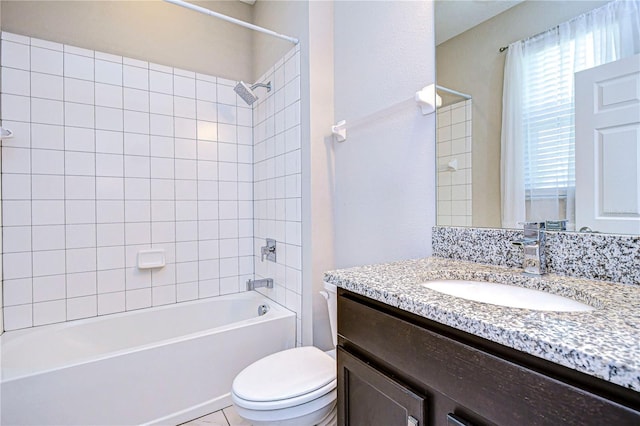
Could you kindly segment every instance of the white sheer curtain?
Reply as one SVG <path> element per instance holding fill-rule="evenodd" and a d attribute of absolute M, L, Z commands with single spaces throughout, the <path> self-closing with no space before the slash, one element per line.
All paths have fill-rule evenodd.
<path fill-rule="evenodd" d="M 569 229 L 573 229 L 575 220 L 574 105 L 574 74 L 579 71 L 627 57 L 640 52 L 640 0 L 617 0 L 528 39 L 513 43 L 509 46 L 505 66 L 501 145 L 501 171 L 502 227 L 515 227 L 521 221 L 569 219 Z"/>

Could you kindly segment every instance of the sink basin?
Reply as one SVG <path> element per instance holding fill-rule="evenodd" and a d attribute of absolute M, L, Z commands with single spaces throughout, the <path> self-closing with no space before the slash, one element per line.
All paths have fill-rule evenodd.
<path fill-rule="evenodd" d="M 420 284 L 425 287 L 445 294 L 473 301 L 496 305 L 510 307 L 544 311 L 572 312 L 593 311 L 593 307 L 566 297 L 553 294 L 543 291 L 530 289 L 516 286 L 486 282 L 461 280 L 435 280 Z"/>

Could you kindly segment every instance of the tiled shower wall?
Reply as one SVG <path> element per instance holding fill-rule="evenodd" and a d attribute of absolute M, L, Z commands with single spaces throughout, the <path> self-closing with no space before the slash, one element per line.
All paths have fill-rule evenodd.
<path fill-rule="evenodd" d="M 255 238 L 254 245 L 256 278 L 270 277 L 274 279 L 274 289 L 260 291 L 297 313 L 297 341 L 300 346 L 301 338 L 302 288 L 301 281 L 302 257 L 301 242 L 301 141 L 300 118 L 300 51 L 298 46 L 290 51 L 287 55 L 261 77 L 258 81 L 271 82 L 273 87 L 270 93 L 258 88 L 257 93 L 261 98 L 254 109 L 254 161 L 254 190 Z M 277 240 L 277 263 L 260 260 L 260 247 L 264 245 L 266 237 Z"/>
<path fill-rule="evenodd" d="M 437 110 L 437 207 L 437 222 L 439 226 L 472 226 L 472 99 L 443 107 Z"/>
<path fill-rule="evenodd" d="M 11 330 L 242 291 L 253 270 L 253 177 L 252 110 L 235 95 L 232 81 L 150 63 L 11 34 L 2 33 L 2 122 L 16 134 L 2 143 L 2 191 L 5 330 Z M 284 214 L 290 209 L 275 200 L 298 199 L 291 213 L 299 225 L 299 173 L 283 192 L 268 184 L 260 200 L 274 200 L 259 211 L 262 218 L 279 211 L 276 239 L 290 235 Z M 140 270 L 135 266 L 139 249 L 164 248 L 168 266 L 158 270 Z M 282 248 L 282 275 L 299 277 L 299 239 L 293 239 Z M 267 127 L 273 138 L 289 129 L 276 120 L 258 127 L 267 136 Z M 276 95 L 263 116 L 277 116 L 288 104 L 276 106 Z M 275 95 L 284 88 L 285 100 L 292 100 L 281 80 L 276 85 Z M 288 294 L 277 298 L 299 307 L 299 297 L 290 303 Z M 281 174 L 283 184 L 292 178 Z M 261 224 L 259 235 L 267 234 Z"/>

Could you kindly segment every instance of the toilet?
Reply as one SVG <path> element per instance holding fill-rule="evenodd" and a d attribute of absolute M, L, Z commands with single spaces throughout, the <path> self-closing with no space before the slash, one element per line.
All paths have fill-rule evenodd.
<path fill-rule="evenodd" d="M 336 370 L 335 349 L 325 352 L 315 347 L 308 346 L 290 349 L 275 353 L 259 360 L 248 366 L 237 375 L 233 382 L 231 395 L 238 414 L 254 426 L 313 426 L 331 426 L 337 424 L 336 387 Z M 331 330 L 334 347 L 337 343 L 337 333 L 336 329 L 337 307 L 336 286 L 325 282 L 322 294 L 327 300 Z"/>

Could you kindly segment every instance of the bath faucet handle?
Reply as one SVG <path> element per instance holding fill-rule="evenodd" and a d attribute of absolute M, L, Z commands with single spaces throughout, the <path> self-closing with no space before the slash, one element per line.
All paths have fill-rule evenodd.
<path fill-rule="evenodd" d="M 261 261 L 264 262 L 265 258 L 269 261 L 276 262 L 276 239 L 266 238 L 266 245 L 261 247 Z"/>

